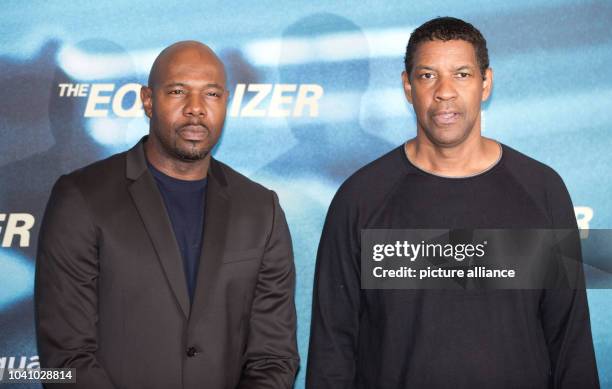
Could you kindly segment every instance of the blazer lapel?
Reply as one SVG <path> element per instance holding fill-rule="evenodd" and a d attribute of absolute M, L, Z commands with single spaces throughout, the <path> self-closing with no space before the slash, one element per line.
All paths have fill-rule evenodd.
<path fill-rule="evenodd" d="M 205 210 L 204 233 L 196 286 L 191 315 L 205 312 L 210 299 L 211 286 L 215 281 L 222 262 L 222 258 L 226 242 L 228 222 L 230 215 L 230 200 L 226 189 L 227 185 L 224 174 L 219 163 L 211 157 L 211 165 L 209 171 Z"/>
<path fill-rule="evenodd" d="M 148 170 L 143 147 L 144 139 L 128 152 L 126 171 L 128 179 L 134 180 L 129 187 L 129 191 L 149 235 L 171 288 L 185 316 L 189 318 L 190 310 L 190 304 L 181 255 L 176 238 L 161 195 L 154 179 Z"/>

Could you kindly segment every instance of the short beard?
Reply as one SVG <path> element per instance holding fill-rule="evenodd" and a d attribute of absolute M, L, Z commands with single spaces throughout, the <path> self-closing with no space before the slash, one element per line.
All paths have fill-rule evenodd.
<path fill-rule="evenodd" d="M 183 161 L 195 162 L 203 159 L 207 157 L 210 151 L 206 149 L 202 150 L 199 150 L 194 147 L 189 150 L 182 149 L 178 147 L 176 140 L 173 146 L 169 152 L 177 158 Z"/>
<path fill-rule="evenodd" d="M 155 123 L 151 125 L 150 136 L 154 138 L 158 148 L 162 153 L 169 157 L 180 161 L 189 162 L 196 162 L 202 160 L 208 156 L 211 150 L 207 148 L 205 149 L 198 149 L 196 146 L 196 142 L 188 142 L 188 145 L 181 147 L 179 145 L 179 137 L 178 130 L 175 130 L 171 137 L 165 137 L 161 131 L 157 127 L 156 119 L 157 118 L 152 118 L 152 122 L 155 119 Z"/>

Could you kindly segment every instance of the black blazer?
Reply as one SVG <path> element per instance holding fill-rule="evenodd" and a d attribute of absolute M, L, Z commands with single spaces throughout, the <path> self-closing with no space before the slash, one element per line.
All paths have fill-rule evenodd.
<path fill-rule="evenodd" d="M 67 388 L 164 388 L 291 388 L 298 365 L 294 298 L 295 274 L 290 234 L 276 195 L 212 158 L 208 176 L 203 245 L 195 294 L 191 306 L 179 249 L 160 192 L 147 167 L 142 139 L 134 148 L 61 177 L 54 186 L 42 223 L 37 254 L 35 296 L 38 349 L 42 367 L 77 368 L 76 383 Z"/>

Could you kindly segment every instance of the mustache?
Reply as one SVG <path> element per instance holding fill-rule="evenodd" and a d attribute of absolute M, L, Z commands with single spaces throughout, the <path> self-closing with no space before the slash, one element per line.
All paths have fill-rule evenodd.
<path fill-rule="evenodd" d="M 433 115 L 437 115 L 455 113 L 459 114 L 463 111 L 458 107 L 453 105 L 448 105 L 439 107 L 429 109 L 429 113 Z"/>
<path fill-rule="evenodd" d="M 209 128 L 204 124 L 202 123 L 189 123 L 179 127 L 176 132 L 187 131 L 198 131 L 202 132 L 203 131 L 210 132 Z"/>

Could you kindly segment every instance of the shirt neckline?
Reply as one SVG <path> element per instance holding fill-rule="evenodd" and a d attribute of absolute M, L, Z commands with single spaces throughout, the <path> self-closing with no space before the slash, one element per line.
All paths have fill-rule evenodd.
<path fill-rule="evenodd" d="M 165 189 L 172 191 L 179 191 L 183 192 L 198 191 L 206 187 L 207 181 L 207 177 L 197 180 L 183 180 L 172 177 L 155 168 L 150 162 L 146 161 L 150 171 L 156 180 L 163 185 Z"/>
<path fill-rule="evenodd" d="M 501 167 L 505 154 L 504 145 L 500 142 L 495 141 L 500 149 L 500 154 L 496 161 L 485 169 L 479 172 L 470 175 L 460 176 L 447 176 L 434 173 L 423 169 L 419 167 L 411 161 L 407 154 L 406 148 L 407 141 L 399 148 L 404 160 L 408 167 L 414 168 L 419 172 L 425 175 L 444 180 L 452 181 L 456 181 L 467 180 L 481 177 L 490 173 L 497 169 L 500 165 Z"/>

